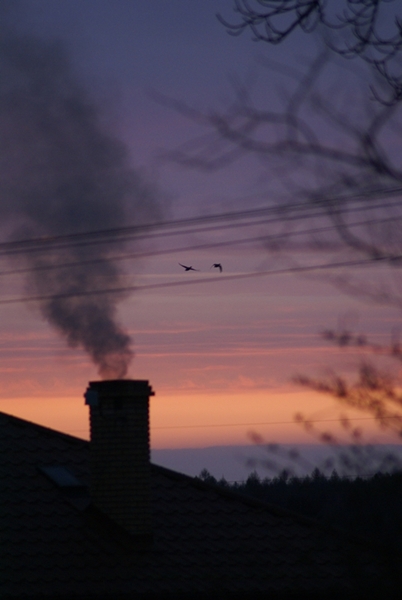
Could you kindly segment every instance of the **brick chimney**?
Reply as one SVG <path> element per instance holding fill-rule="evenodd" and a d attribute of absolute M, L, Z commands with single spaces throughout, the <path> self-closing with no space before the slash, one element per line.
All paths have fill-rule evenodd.
<path fill-rule="evenodd" d="M 109 517 L 133 536 L 143 538 L 151 537 L 150 474 L 149 411 L 149 397 L 154 393 L 146 380 L 107 380 L 91 382 L 84 396 L 90 411 L 90 446 L 91 492 L 92 500 L 96 508 Z"/>

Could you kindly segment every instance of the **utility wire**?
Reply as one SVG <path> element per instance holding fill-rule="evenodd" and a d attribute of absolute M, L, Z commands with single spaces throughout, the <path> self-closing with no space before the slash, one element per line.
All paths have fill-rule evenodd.
<path fill-rule="evenodd" d="M 0 299 L 0 305 L 13 304 L 27 302 L 36 302 L 56 300 L 71 298 L 111 294 L 124 294 L 135 291 L 136 292 L 194 285 L 205 283 L 214 283 L 226 281 L 231 281 L 276 275 L 295 273 L 304 273 L 308 272 L 335 269 L 346 267 L 354 267 L 377 264 L 381 262 L 389 261 L 390 257 L 385 256 L 375 259 L 365 259 L 349 261 L 340 261 L 332 263 L 327 263 L 315 265 L 299 266 L 267 271 L 261 271 L 214 277 L 208 277 L 197 279 L 187 279 L 184 281 L 176 281 L 161 283 L 130 286 L 92 290 L 74 291 L 57 294 L 30 296 L 7 299 Z M 402 255 L 391 256 L 391 261 L 397 261 L 402 260 Z"/>
<path fill-rule="evenodd" d="M 157 232 L 151 232 L 147 234 L 130 234 L 117 239 L 112 237 L 105 239 L 84 239 L 80 241 L 70 242 L 45 247 L 44 245 L 25 247 L 8 248 L 4 250 L 0 243 L 0 255 L 7 255 L 24 254 L 34 252 L 48 252 L 52 250 L 58 250 L 69 249 L 73 247 L 92 246 L 108 243 L 112 244 L 126 242 L 133 240 L 137 241 L 146 240 L 152 240 L 176 236 L 192 235 L 202 233 L 207 233 L 243 227 L 252 227 L 276 223 L 285 221 L 283 217 L 271 218 L 256 222 L 250 222 L 209 226 L 189 229 Z M 300 216 L 292 216 L 286 218 L 286 222 L 297 221 L 307 218 L 312 218 L 318 215 L 304 215 Z"/>
<path fill-rule="evenodd" d="M 149 232 L 160 229 L 169 229 L 187 227 L 192 227 L 201 223 L 214 223 L 220 221 L 237 221 L 243 219 L 256 219 L 264 215 L 275 214 L 275 221 L 298 220 L 323 216 L 329 216 L 327 200 L 320 202 L 315 202 L 313 206 L 301 203 L 284 207 L 273 206 L 233 212 L 222 213 L 179 220 L 166 221 L 101 230 L 94 230 L 85 232 L 26 239 L 0 243 L 0 254 L 4 255 L 20 252 L 38 250 L 61 249 L 72 246 L 104 243 L 110 239 L 114 242 L 127 240 L 137 236 L 142 232 L 148 232 L 147 238 L 152 237 Z M 348 213 L 395 207 L 400 205 L 400 199 L 396 202 L 386 204 L 382 202 L 378 204 L 360 205 L 353 208 L 348 208 Z M 346 202 L 356 203 L 359 198 L 367 198 L 363 194 L 358 196 L 334 198 L 330 201 L 339 203 Z M 402 188 L 396 188 L 391 190 L 378 192 L 379 198 L 401 194 Z M 376 192 L 372 192 L 370 198 L 376 197 Z M 161 235 L 173 235 L 168 232 Z M 332 210 L 335 204 L 331 204 Z"/>
<path fill-rule="evenodd" d="M 164 430 L 169 429 L 182 429 L 205 428 L 232 427 L 247 427 L 267 425 L 275 425 L 294 424 L 300 426 L 300 423 L 298 423 L 294 420 L 290 421 L 276 421 L 244 423 L 231 423 L 219 424 L 197 425 L 186 425 L 160 426 L 152 427 L 152 429 Z M 309 420 L 308 423 L 340 422 L 340 418 L 336 419 L 329 419 Z M 358 417 L 354 418 L 350 418 L 349 421 L 363 421 L 367 420 L 374 421 L 377 419 L 374 417 Z"/>
<path fill-rule="evenodd" d="M 56 264 L 46 265 L 42 265 L 35 267 L 30 267 L 5 271 L 0 271 L 0 276 L 66 268 L 102 262 L 106 260 L 115 261 L 149 257 L 203 249 L 215 248 L 239 245 L 250 243 L 260 243 L 292 238 L 292 237 L 305 235 L 310 236 L 320 233 L 328 232 L 336 230 L 336 224 L 324 227 L 314 228 L 277 234 L 250 237 L 219 242 L 207 242 L 198 244 L 186 245 L 174 248 L 154 250 L 133 253 L 114 256 L 106 258 L 99 258 Z M 379 220 L 375 219 L 351 223 L 348 227 L 366 226 L 372 224 L 383 224 L 387 222 L 394 222 L 402 219 L 402 214 L 400 218 L 391 217 Z"/>
<path fill-rule="evenodd" d="M 204 428 L 206 429 L 210 428 L 231 427 L 247 427 L 273 425 L 281 425 L 294 424 L 300 426 L 300 424 L 293 420 L 286 421 L 266 421 L 262 422 L 240 423 L 207 424 L 199 425 L 183 425 L 161 426 L 152 426 L 150 430 L 188 429 Z M 325 419 L 309 420 L 310 423 L 340 422 L 340 418 L 335 418 L 331 419 Z M 349 421 L 375 421 L 376 417 L 355 417 L 353 418 L 349 418 Z M 74 429 L 73 432 L 83 432 L 88 430 L 82 429 Z"/>
<path fill-rule="evenodd" d="M 310 236 L 326 232 L 336 231 L 338 227 L 334 224 L 328 226 L 281 233 L 230 240 L 219 242 L 208 242 L 197 244 L 189 244 L 175 248 L 154 250 L 97 258 L 85 259 L 78 261 L 37 266 L 18 269 L 13 269 L 5 271 L 0 271 L 0 276 L 29 273 L 31 272 L 51 270 L 100 263 L 107 261 L 116 261 L 149 257 L 167 254 L 173 254 L 182 252 L 239 245 L 250 243 L 264 243 L 281 240 L 303 235 Z M 348 228 L 366 226 L 374 224 L 378 225 L 402 220 L 402 215 L 398 217 L 393 216 L 381 219 L 373 219 L 348 223 Z M 214 227 L 204 228 L 200 228 L 193 230 L 177 231 L 161 235 L 178 235 L 193 234 L 230 229 L 234 227 L 233 225 L 219 225 Z M 271 219 L 253 223 L 238 223 L 235 228 L 269 224 L 281 219 Z M 135 240 L 148 239 L 147 236 L 138 236 Z M 26 252 L 26 250 L 18 250 L 17 253 Z M 41 248 L 40 251 L 46 250 Z M 48 248 L 45 252 L 49 252 Z"/>

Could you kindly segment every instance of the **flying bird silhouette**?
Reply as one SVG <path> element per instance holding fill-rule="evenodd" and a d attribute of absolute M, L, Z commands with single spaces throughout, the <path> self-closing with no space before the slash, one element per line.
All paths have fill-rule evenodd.
<path fill-rule="evenodd" d="M 177 263 L 185 269 L 185 271 L 198 271 L 198 269 L 195 269 L 191 266 L 187 266 L 180 263 Z"/>
<path fill-rule="evenodd" d="M 223 269 L 222 270 L 222 265 L 219 263 L 215 263 L 209 268 L 216 268 L 220 270 L 221 273 Z"/>

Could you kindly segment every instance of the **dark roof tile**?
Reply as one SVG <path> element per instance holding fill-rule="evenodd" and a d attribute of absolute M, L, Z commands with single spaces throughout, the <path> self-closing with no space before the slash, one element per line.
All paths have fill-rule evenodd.
<path fill-rule="evenodd" d="M 212 487 L 200 481 L 158 466 L 152 465 L 153 542 L 149 546 L 128 544 L 118 531 L 106 526 L 88 506 L 89 498 L 84 488 L 75 496 L 67 493 L 49 480 L 39 469 L 44 465 L 63 465 L 85 484 L 89 479 L 89 446 L 88 442 L 0 413 L 0 469 L 4 500 L 0 512 L 2 543 L 0 547 L 0 564 L 6 568 L 0 583 L 0 597 L 49 597 L 65 594 L 108 594 L 112 597 L 127 593 L 167 593 L 171 594 L 218 591 L 237 592 L 259 590 L 266 592 L 299 592 L 306 589 L 323 593 L 331 587 L 347 590 L 363 580 L 376 583 L 376 572 L 381 573 L 381 564 L 373 570 L 373 557 L 368 549 L 306 519 L 227 490 Z"/>

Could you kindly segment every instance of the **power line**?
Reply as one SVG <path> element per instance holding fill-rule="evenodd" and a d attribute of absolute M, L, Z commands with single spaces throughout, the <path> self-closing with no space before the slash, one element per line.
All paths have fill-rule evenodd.
<path fill-rule="evenodd" d="M 327 232 L 336 231 L 337 225 L 332 225 L 276 234 L 257 236 L 218 242 L 208 242 L 197 244 L 188 244 L 180 247 L 139 252 L 84 260 L 17 269 L 13 269 L 6 271 L 0 271 L 0 276 L 19 274 L 67 268 L 99 263 L 107 261 L 117 261 L 142 258 L 189 251 L 232 246 L 245 244 L 274 242 L 283 239 L 288 239 L 298 236 L 310 236 Z M 348 228 L 367 226 L 373 224 L 378 225 L 402 220 L 402 215 L 398 217 L 389 217 L 381 219 L 372 219 L 348 223 Z M 161 235 L 179 235 L 192 234 L 215 231 L 226 229 L 235 227 L 232 225 L 221 225 L 208 228 L 201 228 L 193 230 L 177 231 Z M 257 222 L 259 223 L 241 223 L 236 225 L 236 228 L 268 224 L 275 222 L 280 219 L 273 219 Z M 144 239 L 140 235 L 137 239 Z"/>
<path fill-rule="evenodd" d="M 115 242 L 118 235 L 120 241 L 126 241 L 130 239 L 147 239 L 189 233 L 194 233 L 193 227 L 200 223 L 204 223 L 256 218 L 269 214 L 281 212 L 277 208 L 269 207 L 229 213 L 223 213 L 180 220 L 176 220 L 117 228 L 105 230 L 96 230 L 79 233 L 28 239 L 23 240 L 0 243 L 0 255 L 39 249 L 49 250 L 49 248 L 56 249 L 61 249 L 78 245 L 98 244 L 108 242 Z M 159 229 L 176 229 L 180 230 L 157 233 L 151 233 Z M 283 220 L 283 216 L 277 216 L 273 221 Z M 304 207 L 304 210 L 317 210 L 313 207 Z M 182 227 L 191 227 L 187 231 L 183 231 Z M 96 240 L 87 239 L 93 237 L 100 239 Z M 208 231 L 211 229 L 207 228 L 200 231 Z M 141 236 L 142 231 L 148 232 Z M 101 239 L 105 237 L 110 239 Z"/>
<path fill-rule="evenodd" d="M 276 215 L 274 221 L 285 221 L 307 219 L 325 216 L 329 216 L 328 207 L 334 208 L 334 203 L 356 203 L 359 198 L 368 198 L 364 194 L 359 195 L 332 198 L 330 206 L 327 200 L 309 205 L 304 202 L 284 207 L 272 206 L 233 212 L 221 213 L 178 220 L 164 221 L 159 222 L 76 233 L 39 237 L 0 243 L 0 255 L 6 255 L 30 251 L 47 251 L 51 249 L 62 249 L 74 246 L 84 246 L 109 242 L 124 241 L 138 237 L 141 232 L 148 232 L 146 238 L 157 237 L 149 232 L 161 229 L 170 229 L 186 227 L 192 227 L 200 223 L 212 223 L 220 221 L 237 221 L 243 219 L 256 219 L 262 216 L 272 214 Z M 400 206 L 400 201 L 390 203 L 371 204 L 363 206 L 348 207 L 348 213 L 395 207 Z M 402 192 L 402 188 L 397 188 L 386 191 L 370 192 L 370 198 L 398 195 Z M 171 231 L 157 235 L 174 235 Z"/>
<path fill-rule="evenodd" d="M 55 244 L 55 237 L 39 243 L 33 238 L 32 245 L 30 240 L 16 243 L 14 247 L 13 242 L 0 244 L 0 255 L 6 256 L 36 252 L 48 252 L 54 250 L 58 250 L 69 249 L 75 247 L 83 247 L 94 246 L 107 243 L 109 244 L 124 243 L 134 240 L 136 241 L 162 239 L 168 237 L 190 235 L 201 233 L 206 233 L 242 227 L 246 227 L 267 225 L 285 221 L 284 216 L 277 216 L 257 222 L 251 221 L 244 223 L 239 223 L 209 226 L 200 228 L 176 229 L 172 231 L 152 232 L 145 234 L 133 232 L 122 235 L 111 235 L 104 238 L 101 234 L 98 238 L 97 232 L 92 232 L 95 239 L 91 239 L 91 234 L 87 234 L 83 236 L 76 234 L 80 237 L 76 241 L 65 240 L 61 243 Z M 301 215 L 292 215 L 286 217 L 286 222 L 297 221 L 323 216 L 320 212 Z"/>
<path fill-rule="evenodd" d="M 276 234 L 250 237 L 219 242 L 208 242 L 197 244 L 186 245 L 174 248 L 146 251 L 120 255 L 104 258 L 98 258 L 57 264 L 45 265 L 5 271 L 0 271 L 0 276 L 26 273 L 66 268 L 90 264 L 94 264 L 108 260 L 115 261 L 149 257 L 167 254 L 173 254 L 187 251 L 232 246 L 253 243 L 275 241 L 282 239 L 288 239 L 297 236 L 307 235 L 308 236 L 331 231 L 336 230 L 336 225 L 329 226 Z M 379 220 L 377 219 L 355 222 L 348 225 L 350 227 L 354 227 L 373 224 L 379 224 L 402 219 L 402 216 L 397 218 L 393 217 Z M 196 229 L 196 234 L 200 231 Z"/>
<path fill-rule="evenodd" d="M 111 288 L 92 290 L 74 291 L 57 294 L 31 296 L 7 299 L 0 299 L 0 305 L 13 304 L 25 302 L 36 302 L 56 300 L 71 298 L 111 294 L 123 294 L 134 291 L 138 292 L 148 290 L 152 290 L 177 287 L 207 283 L 214 283 L 226 281 L 231 281 L 276 275 L 300 273 L 349 267 L 371 265 L 390 260 L 390 257 L 382 257 L 375 260 L 371 259 L 365 259 L 350 261 L 343 261 L 314 265 L 290 267 L 286 268 L 268 271 L 261 271 L 214 277 L 208 277 L 197 279 L 188 279 L 184 281 L 179 281 L 133 286 L 127 286 L 116 288 Z M 392 260 L 398 261 L 402 259 L 402 255 L 392 256 Z"/>
<path fill-rule="evenodd" d="M 255 426 L 278 425 L 293 424 L 301 426 L 300 424 L 293 420 L 292 421 L 276 421 L 244 423 L 233 423 L 219 424 L 197 425 L 180 425 L 152 427 L 152 429 L 164 430 L 171 429 L 184 429 L 207 428 L 232 427 L 250 427 Z M 331 419 L 309 420 L 309 424 L 310 423 L 340 422 L 339 418 L 337 419 Z M 351 421 L 366 421 L 364 420 L 376 421 L 375 417 L 358 417 L 349 419 Z"/>
<path fill-rule="evenodd" d="M 202 428 L 206 429 L 210 428 L 231 427 L 251 427 L 256 426 L 279 425 L 283 425 L 292 424 L 300 426 L 300 424 L 293 420 L 287 420 L 285 421 L 269 421 L 245 423 L 229 423 L 193 425 L 183 425 L 161 426 L 152 426 L 150 430 L 189 429 L 195 429 Z M 335 418 L 331 419 L 325 419 L 309 420 L 309 423 L 341 422 L 339 418 Z M 355 417 L 353 418 L 349 418 L 349 421 L 376 421 L 376 417 Z M 73 432 L 83 432 L 88 430 L 80 429 L 74 429 Z"/>

